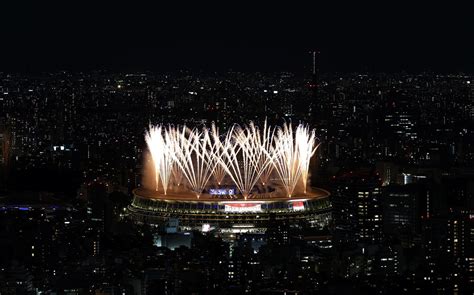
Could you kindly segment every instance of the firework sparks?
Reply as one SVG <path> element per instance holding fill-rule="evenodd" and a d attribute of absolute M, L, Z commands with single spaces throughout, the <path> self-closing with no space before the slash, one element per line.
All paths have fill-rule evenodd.
<path fill-rule="evenodd" d="M 270 151 L 274 142 L 275 129 L 273 129 L 269 126 L 267 126 L 267 121 L 265 121 L 261 139 L 260 144 L 260 148 L 262 153 L 260 159 L 258 166 L 263 168 L 261 172 L 260 180 L 263 186 L 269 183 L 270 178 L 274 168 L 272 155 L 267 151 Z"/>
<path fill-rule="evenodd" d="M 171 178 L 178 187 L 184 178 L 189 186 L 198 198 L 205 190 L 210 178 L 214 177 L 218 185 L 222 184 L 227 174 L 245 199 L 251 196 L 256 184 L 260 180 L 263 186 L 267 185 L 274 170 L 290 198 L 299 180 L 302 179 L 305 193 L 306 189 L 310 160 L 317 148 L 315 133 L 306 126 L 298 125 L 295 132 L 290 124 L 285 124 L 280 128 L 272 128 L 265 123 L 261 131 L 252 121 L 247 127 L 234 126 L 222 138 L 218 129 L 213 123 L 210 129 L 204 128 L 202 130 L 190 129 L 185 126 L 176 127 L 151 126 L 144 136 L 151 154 L 155 170 L 155 189 L 158 190 L 160 183 L 166 195 Z"/>
<path fill-rule="evenodd" d="M 173 182 L 177 187 L 181 186 L 183 179 L 183 174 L 180 167 L 179 166 L 175 161 L 173 164 L 172 170 Z"/>
<path fill-rule="evenodd" d="M 167 193 L 170 177 L 172 172 L 173 160 L 170 151 L 172 144 L 168 135 L 171 128 L 171 126 L 169 131 L 164 133 L 162 126 L 150 126 L 150 127 L 145 136 L 146 142 L 150 150 L 154 164 L 155 172 L 155 181 L 156 185 L 155 189 L 158 191 L 159 187 L 159 183 L 161 180 L 162 187 L 165 195 Z"/>
<path fill-rule="evenodd" d="M 261 166 L 261 158 L 266 158 L 261 148 L 259 131 L 258 130 L 252 122 L 248 128 L 234 127 L 225 139 L 224 158 L 225 157 L 224 166 L 228 175 L 230 176 L 246 200 L 250 195 L 262 172 L 270 163 L 265 163 Z"/>
<path fill-rule="evenodd" d="M 294 139 L 292 125 L 284 123 L 283 128 L 278 129 L 273 148 L 273 163 L 276 170 L 289 197 L 291 196 L 302 174 L 302 167 L 295 138 Z"/>
<path fill-rule="evenodd" d="M 215 166 L 213 153 L 209 153 L 209 149 L 212 145 L 211 144 L 208 130 L 204 128 L 202 133 L 195 129 L 190 130 L 183 126 L 182 130 L 174 133 L 174 158 L 181 169 L 183 174 L 187 180 L 192 189 L 199 198 L 204 190 L 209 179 L 212 175 Z"/>
<path fill-rule="evenodd" d="M 221 185 L 225 177 L 226 173 L 225 165 L 223 164 L 224 160 L 223 158 L 224 148 L 221 141 L 219 131 L 215 124 L 212 124 L 211 129 L 211 135 L 213 142 L 211 152 L 213 155 L 213 157 L 215 168 L 213 172 L 213 175 L 217 185 Z"/>
<path fill-rule="evenodd" d="M 307 182 L 310 162 L 311 158 L 314 154 L 319 146 L 319 144 L 315 145 L 316 138 L 314 130 L 310 131 L 308 127 L 303 125 L 299 125 L 296 130 L 295 138 L 296 144 L 298 148 L 299 160 L 301 167 L 301 176 L 303 183 L 304 193 L 306 193 L 307 187 Z"/>

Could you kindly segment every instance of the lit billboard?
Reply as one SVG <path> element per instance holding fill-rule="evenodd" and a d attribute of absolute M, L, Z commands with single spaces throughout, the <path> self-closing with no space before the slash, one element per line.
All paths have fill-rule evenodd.
<path fill-rule="evenodd" d="M 233 188 L 222 188 L 216 189 L 213 188 L 209 189 L 209 194 L 212 195 L 235 195 L 236 193 L 235 189 Z"/>
<path fill-rule="evenodd" d="M 261 203 L 227 203 L 229 204 L 225 204 L 224 212 L 235 212 L 239 213 L 246 212 L 262 212 Z"/>

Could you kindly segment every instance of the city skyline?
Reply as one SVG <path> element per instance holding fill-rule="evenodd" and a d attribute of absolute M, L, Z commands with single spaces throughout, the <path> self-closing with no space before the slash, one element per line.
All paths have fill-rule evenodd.
<path fill-rule="evenodd" d="M 228 294 L 472 294 L 474 290 L 474 92 L 472 18 L 468 7 L 419 3 L 313 4 L 175 4 L 158 5 L 106 3 L 1 3 L 0 36 L 0 294 L 131 294 L 135 295 Z"/>

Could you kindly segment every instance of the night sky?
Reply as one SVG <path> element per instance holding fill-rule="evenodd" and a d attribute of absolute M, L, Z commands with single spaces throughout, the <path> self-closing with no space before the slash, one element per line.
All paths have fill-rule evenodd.
<path fill-rule="evenodd" d="M 83 70 L 98 69 L 170 71 L 184 69 L 210 71 L 222 71 L 230 69 L 242 71 L 287 71 L 303 72 L 309 63 L 309 50 L 317 48 L 320 52 L 320 67 L 323 72 L 348 72 L 352 71 L 387 72 L 399 71 L 418 72 L 425 71 L 446 72 L 474 72 L 474 21 L 471 8 L 459 6 L 437 6 L 431 3 L 413 5 L 389 4 L 385 1 L 379 4 L 351 5 L 341 2 L 329 5 L 301 5 L 285 6 L 269 2 L 267 5 L 219 4 L 192 6 L 184 2 L 163 6 L 148 6 L 136 3 L 127 5 L 111 2 L 99 5 L 86 5 L 81 1 L 44 4 L 42 0 L 34 4 L 22 1 L 11 1 L 15 4 L 1 4 L 0 31 L 0 71 L 34 72 L 65 69 L 70 70 Z"/>

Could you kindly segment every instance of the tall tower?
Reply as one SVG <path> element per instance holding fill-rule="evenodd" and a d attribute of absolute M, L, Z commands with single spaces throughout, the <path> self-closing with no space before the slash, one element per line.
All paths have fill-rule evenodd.
<path fill-rule="evenodd" d="M 318 68 L 317 63 L 320 51 L 314 50 L 310 52 L 311 54 L 312 59 L 311 74 L 311 82 L 310 87 L 312 88 L 313 92 L 313 96 L 315 96 L 317 95 L 318 83 Z"/>
<path fill-rule="evenodd" d="M 470 118 L 473 119 L 474 119 L 474 79 L 467 81 L 470 87 Z"/>
<path fill-rule="evenodd" d="M 311 79 L 309 85 L 310 90 L 311 94 L 309 107 L 310 105 L 309 114 L 311 118 L 312 116 L 312 121 L 319 117 L 320 113 L 320 108 L 321 106 L 319 102 L 318 91 L 319 90 L 318 79 L 319 74 L 318 65 L 319 51 L 317 50 L 310 51 L 311 57 Z"/>
<path fill-rule="evenodd" d="M 312 72 L 313 78 L 315 77 L 317 73 L 316 61 L 317 55 L 320 53 L 317 51 L 313 51 L 311 52 L 312 54 Z"/>

